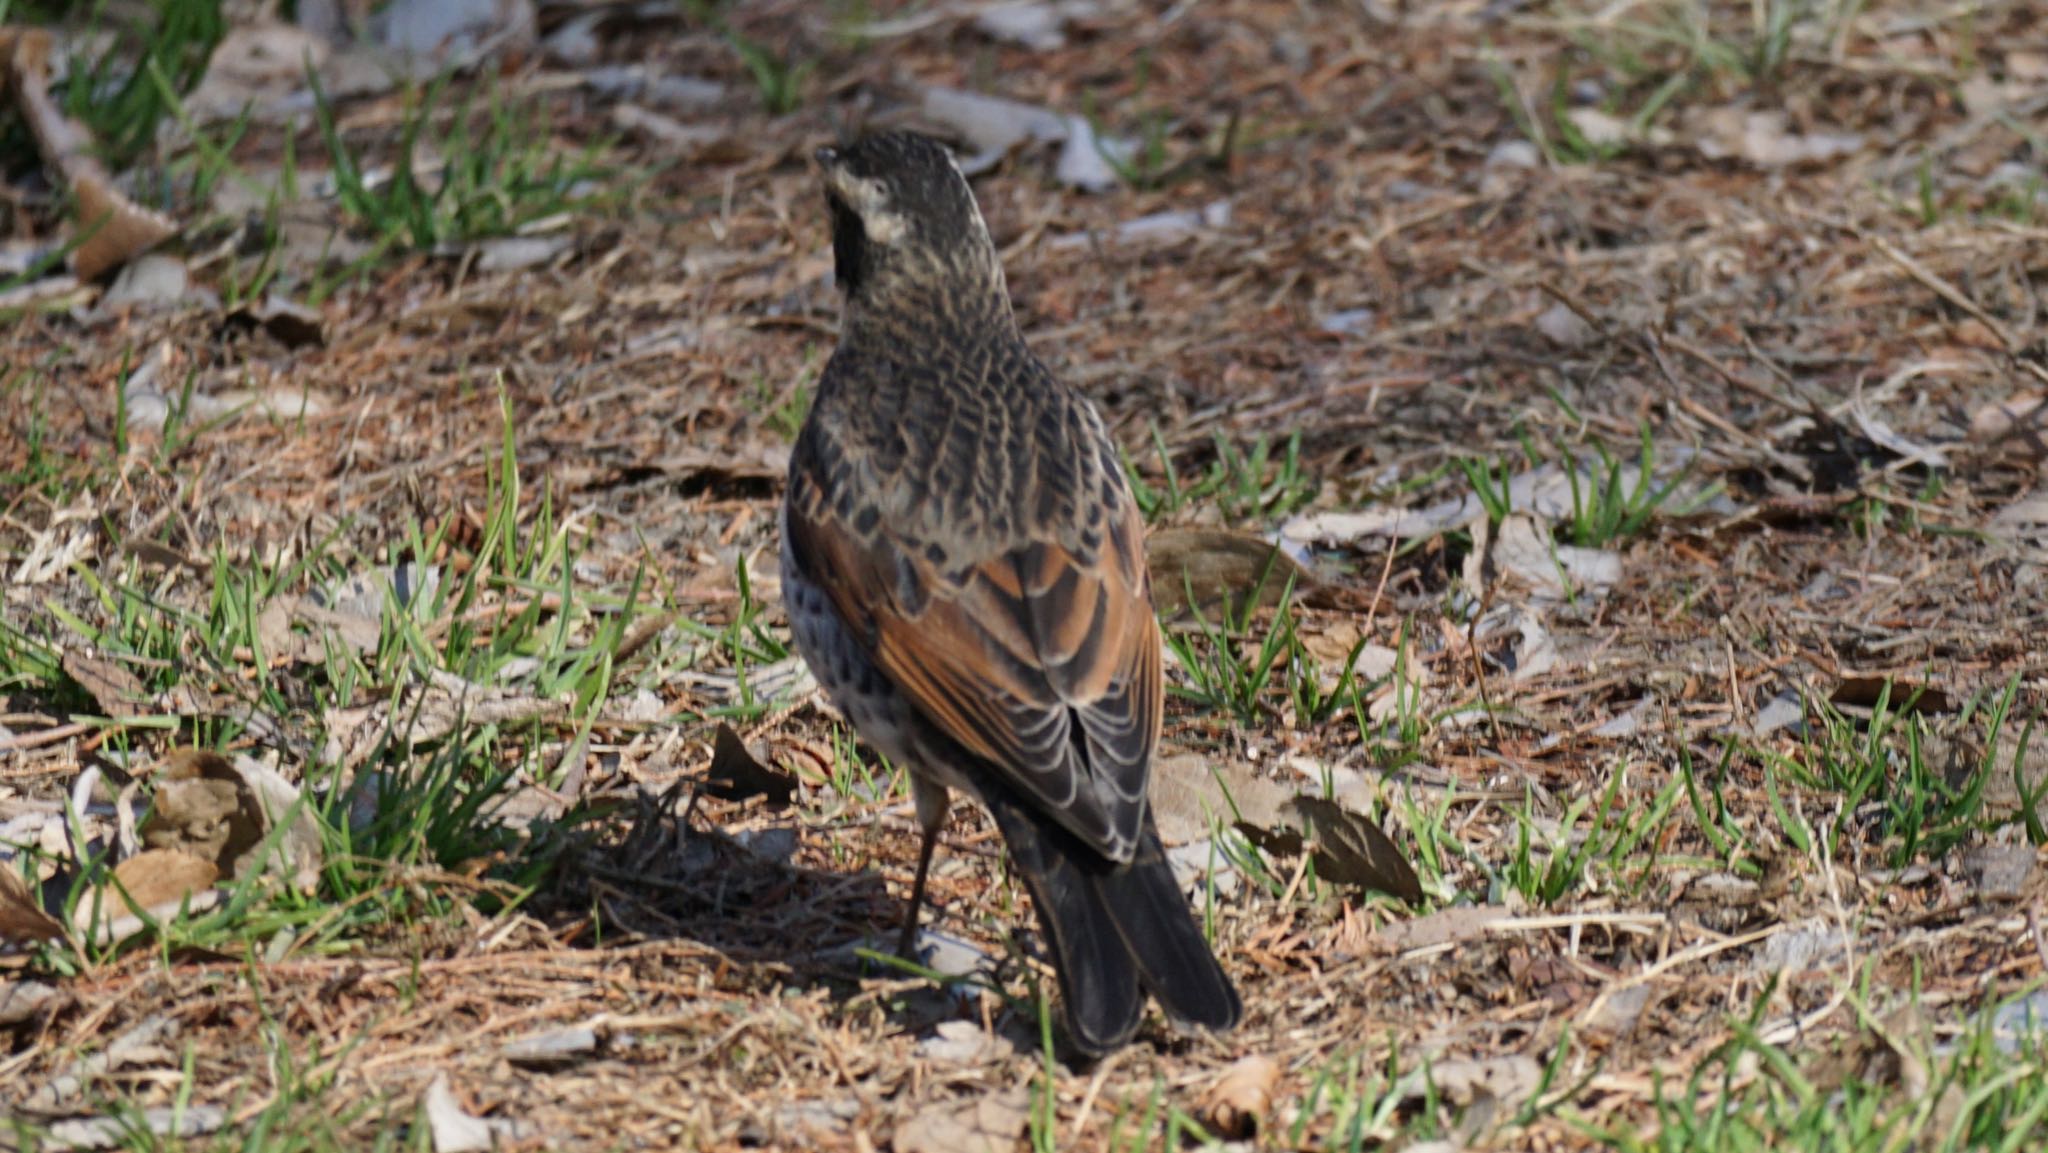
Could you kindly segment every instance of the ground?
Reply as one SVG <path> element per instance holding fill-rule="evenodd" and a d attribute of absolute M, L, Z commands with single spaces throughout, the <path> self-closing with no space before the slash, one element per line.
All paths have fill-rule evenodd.
<path fill-rule="evenodd" d="M 2048 1138 L 2048 1045 L 2038 1035 L 2043 756 L 2028 743 L 2048 696 L 2048 498 L 2041 495 L 2048 346 L 2048 19 L 2024 2 L 1143 4 L 541 7 L 538 30 L 414 87 L 245 12 L 213 60 L 213 76 L 111 165 L 130 196 L 178 225 L 154 257 L 94 283 L 24 259 L 67 235 L 67 182 L 19 124 L 6 129 L 11 270 L 0 391 L 0 862 L 0 1067 L 1 1147 L 268 1148 L 1155 1149 L 1229 1140 L 1276 1148 L 2031 1148 Z M 917 850 L 905 783 L 851 737 L 791 656 L 775 585 L 781 466 L 838 322 L 814 147 L 879 124 L 931 128 L 986 157 L 974 180 L 1032 348 L 1104 409 L 1147 508 L 1172 687 L 1156 803 L 1247 1016 L 1228 1036 L 1180 1037 L 1154 1015 L 1131 1047 L 1092 1065 L 1061 1051 L 1034 922 L 983 813 L 956 806 L 926 912 L 936 974 L 887 962 Z M 964 114 L 932 89 L 996 94 L 1030 109 Z M 131 70 L 119 42 L 73 40 Z M 121 122 L 74 108 L 105 144 Z"/>

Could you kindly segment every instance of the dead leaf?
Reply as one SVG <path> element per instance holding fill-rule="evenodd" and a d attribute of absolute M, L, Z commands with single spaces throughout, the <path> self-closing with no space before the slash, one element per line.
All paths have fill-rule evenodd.
<path fill-rule="evenodd" d="M 446 672 L 434 672 L 431 683 L 409 685 L 388 700 L 373 706 L 331 710 L 323 720 L 328 736 L 319 759 L 354 769 L 386 745 L 393 743 L 406 747 L 441 739 L 464 725 L 513 724 L 562 718 L 568 711 L 566 701 L 507 692 L 469 682 Z"/>
<path fill-rule="evenodd" d="M 65 936 L 64 925 L 43 910 L 28 885 L 16 871 L 15 861 L 0 861 L 0 941 L 24 944 Z"/>
<path fill-rule="evenodd" d="M 1649 1004 L 1653 991 L 1649 984 L 1637 984 L 1615 989 L 1610 993 L 1598 998 L 1586 1016 L 1582 1027 L 1589 1033 L 1608 1038 L 1624 1038 L 1633 1031 Z"/>
<path fill-rule="evenodd" d="M 1960 860 L 1961 870 L 1980 899 L 2015 899 L 2026 895 L 2037 870 L 2037 851 L 2029 844 L 2003 845 L 1992 844 L 1972 847 L 1963 851 Z"/>
<path fill-rule="evenodd" d="M 1482 594 L 1488 584 L 1485 570 L 1489 562 L 1496 573 L 1516 578 L 1529 593 L 1540 600 L 1603 599 L 1621 579 L 1622 570 L 1621 556 L 1613 551 L 1560 544 L 1554 538 L 1547 524 L 1530 515 L 1514 512 L 1494 527 L 1483 520 L 1475 528 L 1479 538 L 1465 560 L 1464 578 L 1469 589 Z M 1487 547 L 1487 536 L 1492 536 L 1491 548 Z"/>
<path fill-rule="evenodd" d="M 1413 904 L 1422 898 L 1418 879 L 1392 842 L 1376 824 L 1337 801 L 1306 795 L 1261 775 L 1242 762 L 1214 760 L 1193 754 L 1176 754 L 1155 760 L 1149 796 L 1162 841 L 1170 846 L 1193 843 L 1211 835 L 1212 821 L 1235 821 L 1235 827 L 1268 852 L 1298 856 L 1313 842 L 1317 876 L 1340 883 L 1362 885 L 1391 893 Z"/>
<path fill-rule="evenodd" d="M 1357 513 L 1325 512 L 1300 515 L 1281 526 L 1282 538 L 1302 543 L 1347 544 L 1366 537 L 1383 537 L 1404 540 L 1424 539 L 1470 525 L 1486 513 L 1476 493 L 1471 493 L 1421 509 L 1381 508 Z M 1576 499 L 1572 474 L 1554 463 L 1515 476 L 1509 480 L 1508 504 L 1511 511 L 1554 523 L 1566 521 L 1586 498 L 1586 493 L 1612 484 L 1622 493 L 1640 492 L 1645 484 L 1661 487 L 1667 479 L 1654 473 L 1646 482 L 1638 465 L 1622 462 L 1611 476 L 1582 463 L 1578 471 Z M 1677 486 L 1660 506 L 1660 516 L 1705 509 L 1707 491 L 1690 484 Z M 1659 449 L 1658 461 L 1682 468 L 1690 457 L 1680 449 Z"/>
<path fill-rule="evenodd" d="M 324 857 L 324 842 L 319 824 L 309 804 L 302 803 L 300 789 L 270 767 L 245 755 L 237 755 L 230 763 L 242 789 L 253 798 L 262 817 L 262 838 L 228 863 L 228 874 L 241 879 L 265 870 L 279 876 L 301 893 L 311 893 L 317 886 Z M 276 829 L 289 820 L 281 832 Z"/>
<path fill-rule="evenodd" d="M 2048 488 L 2024 496 L 2007 505 L 1992 517 L 1987 527 L 1992 535 L 2004 540 L 2018 542 L 2037 540 L 2048 545 Z"/>
<path fill-rule="evenodd" d="M 1168 846 L 1190 843 L 1211 836 L 1213 820 L 1228 822 L 1237 817 L 1257 827 L 1269 827 L 1286 823 L 1284 810 L 1293 795 L 1293 790 L 1259 775 L 1248 766 L 1237 762 L 1217 761 L 1195 754 L 1175 754 L 1155 759 L 1149 791 L 1154 816 L 1162 839 Z"/>
<path fill-rule="evenodd" d="M 1404 1075 L 1394 1090 L 1404 1100 L 1423 1099 L 1434 1088 L 1436 1096 L 1455 1105 L 1468 1106 L 1485 1098 L 1509 1107 L 1525 1101 L 1542 1087 L 1543 1067 L 1531 1057 L 1515 1054 L 1482 1059 L 1446 1058 Z"/>
<path fill-rule="evenodd" d="M 274 294 L 268 294 L 262 301 L 244 305 L 229 313 L 226 319 L 229 324 L 264 330 L 287 348 L 299 348 L 324 344 L 324 317 L 318 310 Z M 301 388 L 297 395 L 311 396 Z M 287 410 L 284 415 L 288 417 L 295 415 Z"/>
<path fill-rule="evenodd" d="M 1900 678 L 1876 675 L 1847 675 L 1830 694 L 1830 702 L 1837 706 L 1875 708 L 1882 698 L 1890 711 L 1924 714 L 1948 714 L 1956 711 L 1955 703 L 1946 692 L 1937 687 Z"/>
<path fill-rule="evenodd" d="M 1386 926 L 1373 936 L 1374 943 L 1392 952 L 1404 952 L 1479 939 L 1484 936 L 1489 926 L 1512 915 L 1510 910 L 1501 906 L 1457 906 Z"/>
<path fill-rule="evenodd" d="M 1115 188 L 1122 182 L 1114 163 L 1127 163 L 1137 152 L 1137 142 L 1123 138 L 1102 138 L 1097 136 L 1093 125 L 1086 117 L 1072 116 L 1068 118 L 1068 133 L 1055 168 L 1055 176 L 1061 183 L 1087 192 L 1100 192 Z"/>
<path fill-rule="evenodd" d="M 447 1074 L 440 1071 L 434 1078 L 423 1095 L 420 1110 L 426 1115 L 435 1153 L 476 1153 L 494 1148 L 497 1142 L 491 1124 L 486 1120 L 467 1113 L 456 1100 L 449 1086 Z"/>
<path fill-rule="evenodd" d="M 1201 1112 L 1211 1131 L 1228 1140 L 1246 1140 L 1256 1136 L 1262 1121 L 1271 1108 L 1273 1092 L 1281 1072 L 1279 1064 L 1265 1055 L 1252 1055 L 1240 1059 L 1224 1070 L 1202 1099 Z"/>
<path fill-rule="evenodd" d="M 1012 1044 L 971 1021 L 952 1020 L 941 1022 L 934 1027 L 934 1035 L 917 1042 L 915 1052 L 920 1059 L 953 1066 L 977 1064 L 1014 1052 Z"/>
<path fill-rule="evenodd" d="M 2038 460 L 2048 456 L 2048 394 L 2030 392 L 1988 405 L 1973 414 L 1970 424 L 1970 437 L 1976 443 L 1991 447 L 2020 458 Z"/>
<path fill-rule="evenodd" d="M 1568 349 L 1582 347 L 1594 341 L 1600 335 L 1578 312 L 1562 303 L 1556 303 L 1535 318 L 1534 325 L 1537 331 L 1557 346 Z"/>
<path fill-rule="evenodd" d="M 371 21 L 381 43 L 405 57 L 462 67 L 501 51 L 527 49 L 537 43 L 537 16 L 533 0 L 398 0 L 376 9 Z"/>
<path fill-rule="evenodd" d="M 975 16 L 974 23 L 977 30 L 993 39 L 1017 44 L 1039 51 L 1053 51 L 1065 46 L 1064 25 L 1071 19 L 1095 14 L 1096 6 L 1093 0 L 1058 0 L 1052 3 L 1041 0 L 1012 0 L 981 9 Z"/>
<path fill-rule="evenodd" d="M 178 851 L 218 863 L 229 859 L 228 847 L 231 839 L 253 844 L 259 826 L 253 808 L 244 813 L 235 783 L 227 780 L 166 780 L 157 787 L 152 807 L 139 832 L 144 844 L 152 848 Z M 240 837 L 236 838 L 236 821 L 243 825 Z"/>
<path fill-rule="evenodd" d="M 730 135 L 729 129 L 721 125 L 709 124 L 689 124 L 661 112 L 632 103 L 621 103 L 613 107 L 611 114 L 613 124 L 624 131 L 637 134 L 665 149 L 677 152 L 688 158 L 698 150 L 724 142 Z"/>
<path fill-rule="evenodd" d="M 766 798 L 770 807 L 783 808 L 792 802 L 798 784 L 795 777 L 763 765 L 729 725 L 721 723 L 716 733 L 712 761 L 706 777 L 705 790 L 712 795 L 730 801 L 742 801 L 758 796 Z"/>
<path fill-rule="evenodd" d="M 292 597 L 273 597 L 259 611 L 253 626 L 256 645 L 261 659 L 272 660 L 291 656 L 294 651 L 290 604 Z"/>
<path fill-rule="evenodd" d="M 1013 149 L 1025 143 L 1065 141 L 1068 134 L 1068 121 L 1060 115 L 1035 106 L 957 89 L 934 86 L 924 90 L 922 110 L 925 117 L 944 125 L 962 137 L 973 154 L 960 158 L 961 170 L 972 177 L 995 166 Z"/>
<path fill-rule="evenodd" d="M 56 987 L 37 981 L 0 981 L 0 1028 L 9 1028 L 31 1022 L 46 1011 L 65 1003 L 67 999 Z M 0 940 L 6 937 L 5 927 L 0 925 Z M 4 907 L 5 897 L 0 894 L 0 907 Z"/>
<path fill-rule="evenodd" d="M 930 1106 L 896 1129 L 893 1142 L 894 1153 L 1011 1153 L 1030 1119 L 1030 1094 L 1021 1086 L 986 1094 L 969 1102 Z"/>
<path fill-rule="evenodd" d="M 1149 535 L 1145 545 L 1156 611 L 1163 617 L 1176 617 L 1194 608 L 1205 618 L 1236 617 L 1253 600 L 1261 607 L 1276 607 L 1291 590 L 1296 597 L 1306 593 L 1314 581 L 1282 548 L 1256 537 L 1215 529 L 1166 529 Z"/>
<path fill-rule="evenodd" d="M 125 915 L 149 916 L 154 919 L 174 914 L 193 895 L 210 887 L 220 874 L 214 863 L 181 851 L 169 849 L 146 849 L 115 866 L 110 882 L 96 886 L 96 892 L 86 894 L 75 904 L 74 923 L 79 932 L 102 938 L 111 936 L 114 923 Z"/>
<path fill-rule="evenodd" d="M 1316 848 L 1314 856 L 1317 878 L 1374 889 L 1394 895 L 1411 905 L 1420 903 L 1424 895 L 1417 875 L 1396 846 L 1377 823 L 1331 800 L 1303 795 L 1292 802 Z"/>
<path fill-rule="evenodd" d="M 259 19 L 249 22 L 233 21 L 210 57 L 204 78 L 185 99 L 185 112 L 199 123 L 236 118 L 246 108 L 281 108 L 303 88 L 306 71 L 309 67 L 322 76 L 329 94 L 335 91 L 325 67 L 332 50 L 329 39 L 299 25 L 270 19 Z"/>
<path fill-rule="evenodd" d="M 554 1069 L 569 1065 L 595 1054 L 599 1049 L 602 1039 L 596 1029 L 588 1026 L 554 1028 L 541 1033 L 526 1035 L 507 1042 L 501 1049 L 501 1055 L 510 1063 L 527 1068 Z"/>
<path fill-rule="evenodd" d="M 211 863 L 221 876 L 243 879 L 265 871 L 277 874 L 302 892 L 315 886 L 325 849 L 316 818 L 301 802 L 298 789 L 268 767 L 241 755 L 231 761 L 212 751 L 187 748 L 174 751 L 160 776 L 151 812 L 139 832 L 149 848 L 180 852 Z M 280 833 L 275 831 L 287 818 L 292 823 Z"/>
<path fill-rule="evenodd" d="M 72 267 L 80 280 L 91 281 L 118 267 L 178 231 L 174 221 L 136 205 L 118 190 L 95 155 L 90 135 L 84 128 L 64 115 L 49 93 L 49 57 L 54 42 L 47 29 L 7 29 L 0 37 L 0 49 L 6 49 L 8 87 L 34 139 L 45 166 L 71 187 L 75 212 L 74 231 L 84 237 L 71 254 Z"/>
<path fill-rule="evenodd" d="M 61 662 L 64 672 L 92 697 L 104 714 L 111 717 L 131 715 L 152 707 L 154 698 L 141 681 L 126 665 L 109 658 L 88 655 L 75 649 L 65 653 Z"/>
<path fill-rule="evenodd" d="M 188 301 L 204 300 L 204 294 L 193 294 L 190 276 L 185 261 L 178 257 L 160 253 L 148 253 L 131 260 L 123 266 L 99 301 L 101 313 L 111 313 L 126 309 L 147 312 L 171 308 Z"/>
<path fill-rule="evenodd" d="M 1116 243 L 1165 243 L 1206 231 L 1217 231 L 1228 227 L 1233 216 L 1230 201 L 1218 199 L 1199 210 L 1166 211 L 1119 222 L 1109 234 L 1108 239 Z M 1053 251 L 1089 247 L 1103 239 L 1100 233 L 1090 231 L 1066 233 L 1047 241 L 1048 248 Z"/>
<path fill-rule="evenodd" d="M 1852 133 L 1795 133 L 1788 130 L 1788 113 L 1780 109 L 1753 111 L 1734 106 L 1709 110 L 1693 118 L 1691 126 L 1700 153 L 1710 159 L 1739 159 L 1759 168 L 1773 168 L 1819 162 L 1858 151 L 1863 145 L 1863 136 Z"/>

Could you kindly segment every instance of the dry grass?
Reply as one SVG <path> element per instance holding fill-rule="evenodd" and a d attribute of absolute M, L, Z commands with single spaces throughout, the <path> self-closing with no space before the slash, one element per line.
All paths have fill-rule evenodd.
<path fill-rule="evenodd" d="M 2044 1048 L 1988 1016 L 2042 972 L 2030 759 L 2009 738 L 2048 701 L 2043 548 L 1992 519 L 2038 484 L 2040 429 L 1985 436 L 1986 407 L 2043 391 L 2048 193 L 1991 181 L 2004 164 L 2044 168 L 2036 97 L 2048 26 L 2027 4 L 1807 6 L 1779 35 L 1767 4 L 1318 7 L 1231 0 L 1152 13 L 1105 6 L 1054 52 L 993 44 L 952 14 L 861 44 L 834 18 L 760 4 L 731 13 L 749 38 L 813 63 L 794 113 L 770 117 L 729 42 L 692 20 L 634 39 L 631 59 L 728 83 L 696 147 L 624 137 L 603 154 L 626 178 L 543 264 L 495 273 L 469 257 L 387 251 L 333 291 L 321 343 L 292 345 L 204 306 L 127 314 L 30 307 L 9 326 L 0 452 L 2 819 L 43 810 L 89 766 L 138 769 L 176 745 L 239 748 L 319 785 L 346 712 L 400 699 L 434 667 L 566 705 L 433 742 L 458 770 L 440 805 L 502 768 L 523 832 L 453 852 L 438 832 L 377 842 L 382 859 L 143 948 L 0 950 L 0 980 L 46 983 L 56 1001 L 0 1030 L 0 1097 L 24 1124 L 183 1100 L 223 1109 L 228 1143 L 311 1149 L 425 1143 L 419 1095 L 442 1072 L 469 1113 L 517 1119 L 516 1146 L 879 1149 L 930 1106 L 1029 1085 L 1039 1148 L 1159 1148 L 1213 1117 L 1204 1093 L 1241 1056 L 1278 1062 L 1264 1141 L 1275 1147 L 1378 1148 L 1429 1138 L 1506 1148 L 1736 1148 L 1710 1118 L 1734 1108 L 1798 1147 L 1983 1147 L 2042 1134 L 2037 1079 Z M 958 811 L 933 882 L 939 929 L 986 950 L 994 973 L 952 988 L 861 960 L 853 947 L 893 939 L 916 850 L 908 800 L 883 771 L 864 785 L 843 732 L 816 696 L 788 690 L 772 576 L 785 433 L 837 323 L 823 222 L 805 156 L 848 116 L 914 124 L 922 84 L 994 89 L 1138 136 L 1156 122 L 1170 180 L 1084 196 L 1052 180 L 1048 152 L 1028 151 L 976 184 L 1034 348 L 1101 403 L 1148 483 L 1202 476 L 1226 446 L 1299 442 L 1298 480 L 1234 473 L 1160 522 L 1272 531 L 1295 512 L 1426 506 L 1471 491 L 1458 457 L 1529 469 L 1606 446 L 1632 461 L 1645 422 L 1659 463 L 1724 486 L 1720 501 L 1609 542 L 1624 574 L 1609 594 L 1549 601 L 1463 576 L 1480 528 L 1321 545 L 1296 626 L 1315 680 L 1359 641 L 1403 652 L 1421 692 L 1396 703 L 1380 681 L 1311 718 L 1279 677 L 1246 716 L 1181 699 L 1165 741 L 1247 775 L 1362 773 L 1429 893 L 1423 909 L 1317 880 L 1293 856 L 1259 854 L 1213 909 L 1219 950 L 1249 1004 L 1237 1034 L 1190 1041 L 1157 1026 L 1099 1067 L 1046 1066 L 1029 912 L 981 815 Z M 477 599 L 417 625 L 390 619 L 365 654 L 256 653 L 222 589 L 267 601 L 401 561 L 477 578 Z M 167 394 L 245 389 L 312 402 L 156 432 L 123 429 L 123 378 L 160 348 Z M 790 809 L 670 793 L 703 775 L 721 718 L 804 783 Z M 612 104 L 538 69 L 501 82 L 547 103 L 557 144 L 606 136 Z M 128 658 L 152 697 L 122 723 L 60 661 L 82 651 Z M 1113 240 L 1119 222 L 1225 199 L 1228 224 L 1158 243 Z M 342 102 L 343 125 L 374 140 L 404 118 L 396 96 Z M 1886 676 L 1946 698 L 1872 710 L 1844 686 Z M 559 1060 L 508 1059 L 507 1043 L 573 1027 L 592 1030 Z M 1740 150 L 1803 146 L 1825 133 L 1861 137 L 1844 153 L 1777 165 Z M 386 746 L 340 757 L 344 773 L 399 772 L 424 754 Z M 1571 110 L 1592 108 L 1654 134 L 1590 143 Z M 1531 675 L 1527 638 L 1491 614 L 1519 606 L 1558 658 Z M 283 131 L 261 124 L 236 147 L 240 166 L 275 165 Z M 1751 727 L 1785 695 L 1811 701 L 1803 727 Z M 987 1047 L 931 1044 L 954 1019 L 987 1028 Z M 1985 741 L 1983 712 L 2010 696 L 2008 739 Z M 1431 1061 L 1439 1093 L 1393 1083 Z M 1748 112 L 1783 112 L 1777 127 L 1727 128 Z M 217 707 L 167 707 L 180 685 Z M 275 732 L 226 707 L 254 701 Z"/>

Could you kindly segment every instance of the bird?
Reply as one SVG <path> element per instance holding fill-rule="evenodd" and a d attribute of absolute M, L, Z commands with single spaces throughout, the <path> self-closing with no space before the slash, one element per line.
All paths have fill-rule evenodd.
<path fill-rule="evenodd" d="M 1140 1027 L 1148 993 L 1183 1031 L 1227 1032 L 1242 1018 L 1242 1000 L 1208 943 L 1166 860 L 1146 791 L 1163 718 L 1161 637 L 1144 557 L 1144 523 L 1101 415 L 1087 398 L 1057 378 L 1025 344 L 997 252 L 967 180 L 942 143 L 914 132 L 887 131 L 814 153 L 830 221 L 834 279 L 842 298 L 841 328 L 791 452 L 782 516 L 781 587 L 794 642 L 822 688 L 863 740 L 909 771 L 922 842 L 898 953 L 912 960 L 929 866 L 955 790 L 980 802 L 992 816 L 1034 905 L 1058 980 L 1066 1035 L 1074 1051 L 1093 1058 L 1125 1046 Z"/>

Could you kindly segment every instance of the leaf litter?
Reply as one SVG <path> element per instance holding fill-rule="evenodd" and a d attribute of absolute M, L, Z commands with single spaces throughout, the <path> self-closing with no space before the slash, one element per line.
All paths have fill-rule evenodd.
<path fill-rule="evenodd" d="M 1844 1007 L 1850 976 L 1894 1000 L 1917 988 L 1950 1032 L 2039 972 L 2028 813 L 2040 821 L 2043 595 L 2038 187 L 2017 176 L 2039 22 L 2016 6 L 1980 12 L 1984 74 L 1961 77 L 1945 36 L 1872 5 L 1820 42 L 1802 25 L 1768 78 L 1685 73 L 1674 97 L 1569 34 L 1593 7 L 1283 10 L 1235 1 L 1172 13 L 1065 3 L 875 11 L 841 38 L 783 5 L 737 6 L 722 28 L 658 11 L 607 14 L 574 52 L 531 53 L 581 12 L 431 26 L 402 4 L 379 30 L 430 63 L 390 70 L 322 30 L 243 28 L 187 114 L 210 135 L 252 110 L 214 199 L 163 197 L 40 153 L 45 185 L 172 208 L 134 239 L 8 290 L 10 364 L 46 366 L 5 405 L 0 740 L 0 998 L 7 1107 L 41 1125 L 105 1128 L 96 1102 L 119 1095 L 162 1133 L 192 1051 L 190 1134 L 215 1128 L 294 1053 L 331 1058 L 345 1074 L 291 1110 L 348 1116 L 364 1141 L 383 1102 L 440 1117 L 451 1140 L 858 1149 L 1029 1136 L 1043 1108 L 1071 1148 L 1104 1147 L 1154 1092 L 1219 1126 L 1318 1149 L 1364 1129 L 1310 1093 L 1337 1067 L 1429 1051 L 1434 1090 L 1403 1066 L 1394 1094 L 1462 1140 L 1587 1145 L 1587 1125 L 1644 1126 L 1698 1056 L 1734 1039 L 1733 1005 L 1805 1062 L 1835 1039 L 1926 1082 L 1919 1025 Z M 1154 586 L 1188 626 L 1205 619 L 1268 678 L 1242 711 L 1176 693 L 1155 798 L 1183 875 L 1252 1011 L 1238 1035 L 1180 1042 L 1159 1026 L 1105 1069 L 1044 1072 L 1029 991 L 1047 978 L 986 820 L 961 806 L 933 871 L 933 929 L 973 960 L 943 987 L 860 955 L 898 928 L 917 832 L 891 768 L 861 755 L 778 641 L 773 579 L 779 463 L 837 322 L 808 153 L 845 113 L 947 130 L 964 149 L 1034 348 L 1098 399 L 1148 487 L 1230 466 L 1215 447 L 1302 436 L 1294 473 L 1269 460 L 1239 498 L 1156 510 Z M 498 769 L 545 814 L 463 864 L 407 866 L 387 881 L 429 913 L 307 953 L 276 932 L 230 975 L 203 952 L 104 951 L 84 981 L 37 960 L 86 930 L 49 910 L 59 877 L 120 880 L 159 927 L 251 868 L 241 818 L 281 819 L 244 757 L 335 814 L 391 802 L 440 750 L 497 740 Z M 476 60 L 551 113 L 544 144 L 565 154 L 604 139 L 635 183 L 544 231 L 394 248 L 347 206 L 311 117 L 310 59 L 378 190 L 391 188 L 408 81 Z M 442 597 L 508 548 L 491 508 L 511 409 L 523 528 L 545 498 L 572 553 L 537 583 L 502 577 L 458 611 Z M 1602 1080 L 1576 1091 L 1577 1123 L 1525 1106 L 1570 1023 L 1598 1021 Z M 232 617 L 214 572 L 277 574 L 247 605 L 250 645 L 159 644 L 127 621 Z M 547 629 L 575 648 L 613 635 L 606 707 L 558 676 Z M 684 822 L 672 787 L 762 769 L 790 808 L 706 794 Z M 198 742 L 230 772 L 72 787 Z M 1955 806 L 1901 823 L 1890 792 L 1849 794 L 1859 764 Z M 46 256 L 80 223 L 40 198 L 20 218 Z M 522 901 L 487 900 L 522 859 L 561 848 Z M 350 863 L 281 856 L 280 890 Z M 778 62 L 794 78 L 801 114 L 764 108 Z M 1260 665 L 1256 641 L 1284 618 L 1302 642 Z M 1456 459 L 1506 479 L 1496 518 Z M 1284 602 L 1250 573 L 1274 557 L 1296 585 Z M 125 811 L 135 843 L 90 874 L 91 845 L 122 844 Z M 14 37 L 13 82 L 49 91 Z M 351 573 L 403 603 L 339 597 Z M 653 631 L 603 629 L 652 600 Z"/>

